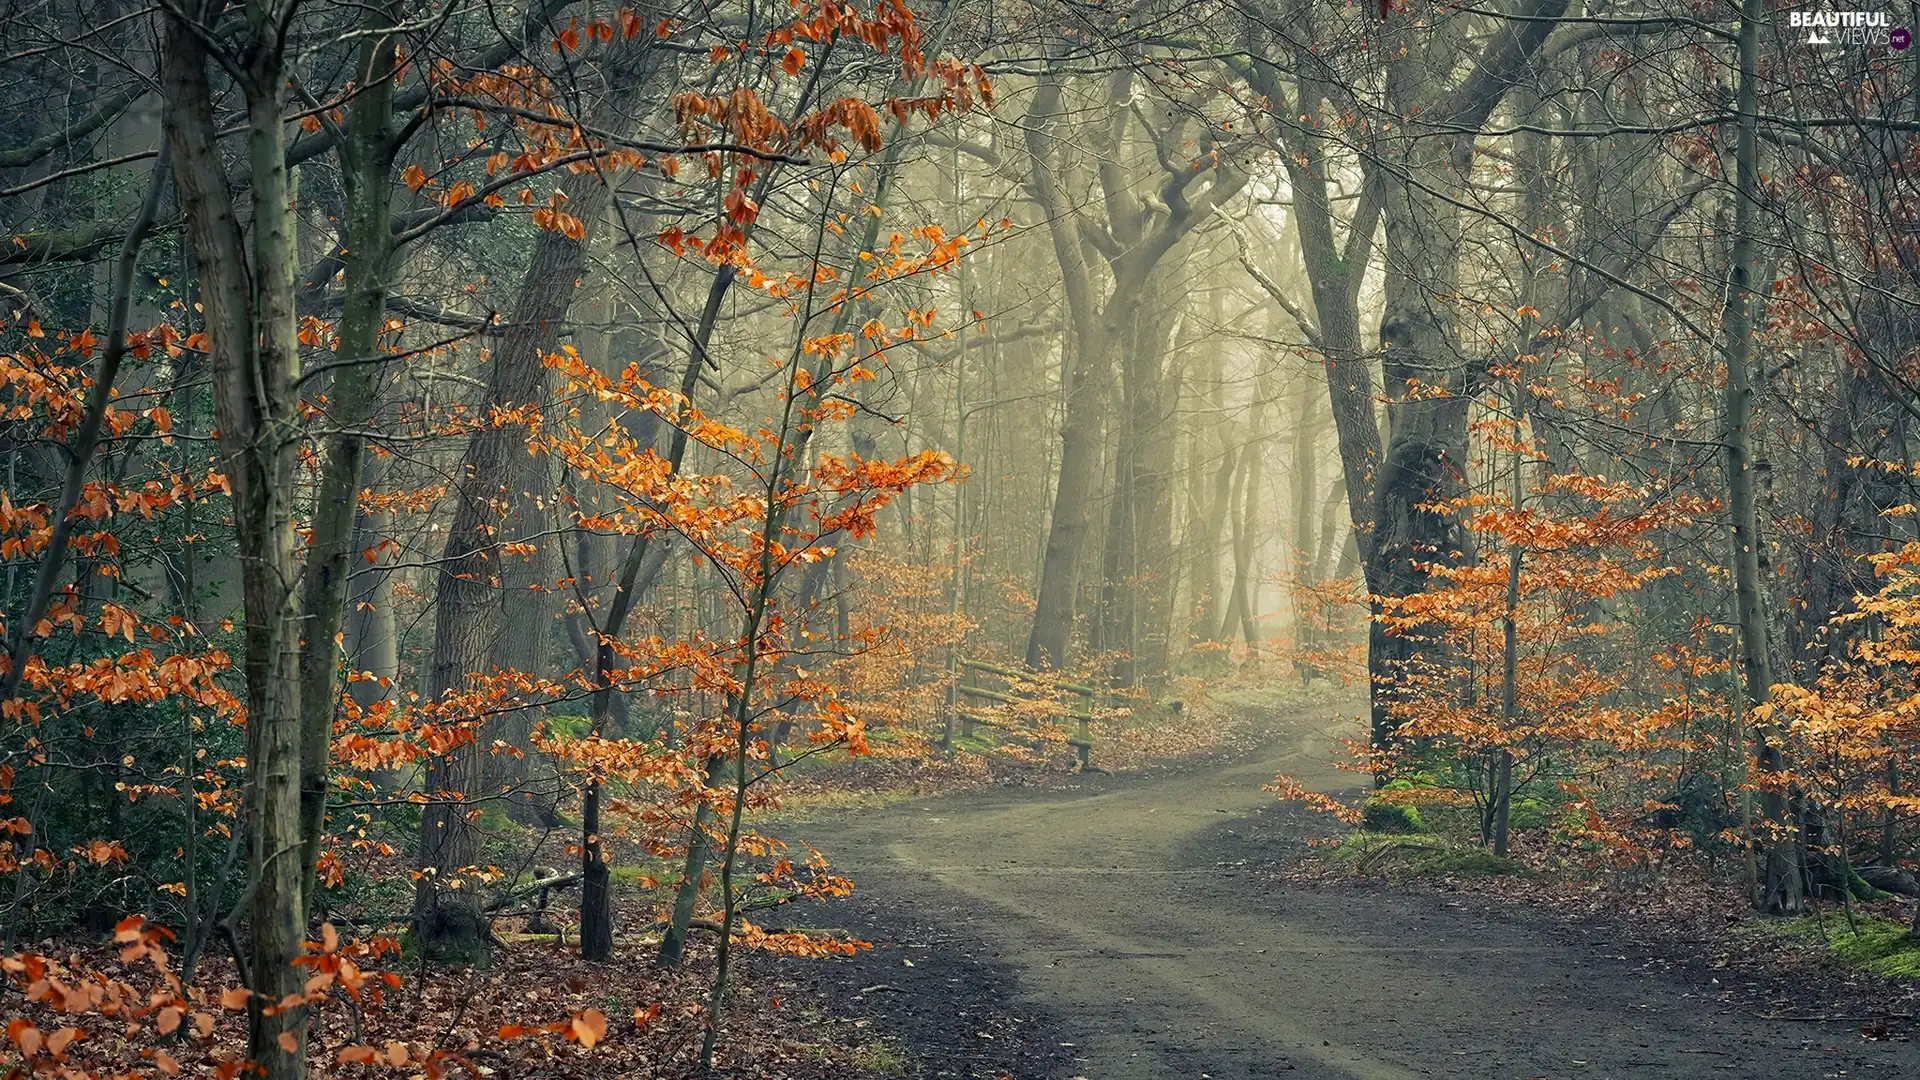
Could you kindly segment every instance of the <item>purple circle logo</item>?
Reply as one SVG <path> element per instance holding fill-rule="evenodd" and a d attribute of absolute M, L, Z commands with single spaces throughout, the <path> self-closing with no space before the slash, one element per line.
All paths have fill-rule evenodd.
<path fill-rule="evenodd" d="M 1889 35 L 1889 44 L 1895 51 L 1903 51 L 1909 48 L 1912 43 L 1912 34 L 1906 27 L 1892 29 Z"/>

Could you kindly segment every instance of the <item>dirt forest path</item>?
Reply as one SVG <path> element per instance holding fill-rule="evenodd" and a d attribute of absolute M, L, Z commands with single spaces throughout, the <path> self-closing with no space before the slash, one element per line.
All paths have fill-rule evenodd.
<path fill-rule="evenodd" d="M 1091 777 L 1061 790 L 981 792 L 835 816 L 805 831 L 837 867 L 856 877 L 858 896 L 817 914 L 877 942 L 847 974 L 843 994 L 858 995 L 881 1030 L 898 1033 L 923 1075 L 1105 1080 L 1476 1077 L 1741 1077 L 1920 1076 L 1920 1044 L 1864 1041 L 1853 1024 L 1765 1021 L 1706 977 L 1557 931 L 1543 918 L 1449 902 L 1443 896 L 1397 891 L 1276 887 L 1255 869 L 1313 826 L 1260 789 L 1281 770 L 1328 791 L 1353 784 L 1325 762 L 1345 730 L 1327 731 L 1339 711 L 1319 708 L 1303 715 L 1261 717 L 1256 749 L 1219 762 L 1135 777 Z"/>

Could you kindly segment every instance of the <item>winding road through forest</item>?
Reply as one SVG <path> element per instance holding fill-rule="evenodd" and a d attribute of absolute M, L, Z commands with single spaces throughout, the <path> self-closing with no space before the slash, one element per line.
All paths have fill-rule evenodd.
<path fill-rule="evenodd" d="M 1818 1077 L 1920 1075 L 1920 1043 L 1865 1040 L 1854 1022 L 1769 1021 L 1751 1000 L 1718 987 L 1706 974 L 1569 929 L 1545 916 L 1406 890 L 1276 886 L 1260 868 L 1313 830 L 1302 812 L 1277 805 L 1261 786 L 1282 770 L 1326 791 L 1353 784 L 1324 761 L 1346 730 L 1328 731 L 1340 710 L 1263 717 L 1253 749 L 1209 764 L 1188 764 L 1150 775 L 1087 778 L 1056 790 L 979 792 L 834 815 L 803 830 L 860 888 L 854 898 L 811 913 L 877 943 L 837 973 L 838 995 L 869 1015 L 859 1023 L 898 1037 L 924 1076 L 1123 1079 L 1275 1077 L 1395 1080 L 1418 1077 Z"/>

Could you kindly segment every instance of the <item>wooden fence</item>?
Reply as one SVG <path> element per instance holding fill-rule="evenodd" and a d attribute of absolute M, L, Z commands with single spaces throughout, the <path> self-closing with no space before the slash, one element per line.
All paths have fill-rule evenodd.
<path fill-rule="evenodd" d="M 1045 718 L 1020 716 L 1019 707 L 1036 705 L 1053 697 L 1055 692 L 1071 696 L 1073 701 L 1061 715 L 1073 725 L 1073 733 L 1065 742 L 1076 749 L 1082 771 L 1091 767 L 1092 739 L 1091 723 L 1099 692 L 1087 685 L 1042 679 L 1031 672 L 971 658 L 959 658 L 955 674 L 946 742 L 948 750 L 953 747 L 953 719 L 959 721 L 960 737 L 971 737 L 977 727 L 985 727 L 1019 738 L 1045 743 L 1049 735 L 1041 728 Z M 1000 682 L 1000 689 L 980 684 L 985 682 Z"/>

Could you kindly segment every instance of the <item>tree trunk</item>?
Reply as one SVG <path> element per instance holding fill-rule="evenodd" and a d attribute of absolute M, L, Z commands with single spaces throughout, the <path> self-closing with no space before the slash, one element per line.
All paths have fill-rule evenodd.
<path fill-rule="evenodd" d="M 1026 143 L 1031 170 L 1028 190 L 1044 210 L 1063 283 L 1075 345 L 1073 367 L 1063 367 L 1064 414 L 1060 467 L 1026 659 L 1031 666 L 1060 666 L 1065 661 L 1073 623 L 1079 566 L 1099 479 L 1097 457 L 1106 388 L 1115 359 L 1132 367 L 1123 385 L 1127 410 L 1122 430 L 1119 467 L 1135 488 L 1135 441 L 1161 426 L 1163 333 L 1149 305 L 1154 270 L 1173 247 L 1245 184 L 1245 174 L 1227 165 L 1210 170 L 1168 167 L 1153 210 L 1118 162 L 1130 122 L 1147 114 L 1136 104 L 1132 69 L 1121 69 L 1108 80 L 1108 108 L 1096 128 L 1092 146 L 1109 223 L 1104 233 L 1079 225 L 1081 210 L 1056 174 L 1056 143 L 1050 132 L 1061 119 L 1060 83 L 1050 74 L 1041 80 L 1027 115 Z M 1156 465 L 1146 471 L 1142 511 L 1123 518 L 1128 533 L 1117 549 L 1130 552 L 1137 537 L 1131 523 L 1137 516 L 1158 537 L 1170 533 L 1165 502 L 1165 469 Z M 1087 251 L 1104 253 L 1112 283 L 1103 303 L 1095 303 Z M 1168 130 L 1146 132 L 1152 139 L 1179 138 L 1183 113 L 1164 117 Z M 1109 575 L 1106 584 L 1134 593 L 1131 583 Z M 1188 186 L 1204 175 L 1213 183 L 1189 195 Z M 1130 596 L 1124 605 L 1130 617 L 1135 608 Z M 1164 567 L 1155 570 L 1164 589 Z M 1166 546 L 1155 539 L 1148 550 Z"/>
<path fill-rule="evenodd" d="M 1254 414 L 1256 441 L 1243 452 L 1248 456 L 1243 504 L 1235 540 L 1235 572 L 1234 599 L 1239 615 L 1239 629 L 1250 651 L 1257 648 L 1263 636 L 1259 624 L 1260 585 L 1256 560 L 1260 535 L 1258 527 L 1262 485 L 1264 480 L 1264 436 L 1258 434 L 1264 430 L 1264 408 L 1256 407 Z"/>
<path fill-rule="evenodd" d="M 325 822 L 332 723 L 339 697 L 340 646 L 349 579 L 356 560 L 355 535 L 361 516 L 357 507 L 368 428 L 386 368 L 374 361 L 381 349 L 392 248 L 390 217 L 392 177 L 392 105 L 398 34 L 377 32 L 396 25 L 397 15 L 389 2 L 366 7 L 356 85 L 367 88 L 348 105 L 346 138 L 341 148 L 346 217 L 345 298 L 327 396 L 332 433 L 328 438 L 316 490 L 301 602 L 300 693 L 302 718 L 301 785 L 304 881 L 312 893 Z"/>
<path fill-rule="evenodd" d="M 1445 554 L 1450 523 L 1414 510 L 1420 500 L 1447 493 L 1464 461 L 1466 403 L 1474 396 L 1464 382 L 1441 300 L 1456 291 L 1461 216 L 1451 199 L 1466 188 L 1477 132 L 1558 23 L 1567 0 L 1529 0 L 1522 11 L 1486 39 L 1462 83 L 1448 87 L 1438 77 L 1459 67 L 1459 41 L 1424 19 L 1394 20 L 1383 31 L 1387 97 L 1400 122 L 1376 152 L 1384 159 L 1362 191 L 1344 247 L 1335 247 L 1322 139 L 1297 117 L 1320 110 L 1328 90 L 1310 75 L 1300 77 L 1292 101 L 1278 81 L 1279 67 L 1261 58 L 1241 69 L 1270 105 L 1293 190 L 1295 216 L 1320 330 L 1355 539 L 1371 597 L 1369 668 L 1373 739 L 1378 748 L 1392 741 L 1392 705 L 1399 669 L 1415 647 L 1409 638 L 1386 635 L 1379 620 L 1382 598 L 1405 595 L 1424 584 L 1413 562 Z M 1358 350 L 1357 299 L 1375 222 L 1385 216 L 1388 251 L 1381 342 L 1392 439 L 1383 461 L 1369 373 Z M 1317 62 L 1302 48 L 1295 49 L 1297 71 L 1313 72 Z M 1451 395 L 1410 395 L 1414 379 Z"/>
<path fill-rule="evenodd" d="M 362 509 L 358 514 L 351 548 L 353 569 L 349 576 L 344 644 L 349 671 L 373 677 L 351 680 L 345 689 L 356 705 L 363 712 L 392 697 L 399 672 L 399 628 L 392 600 L 393 554 L 391 550 L 392 515 L 371 513 Z M 382 461 L 376 459 L 363 464 L 362 489 L 378 489 L 385 471 Z M 364 557 L 368 551 L 375 552 L 371 561 Z"/>
<path fill-rule="evenodd" d="M 1423 592 L 1429 579 L 1428 566 L 1455 559 L 1454 523 L 1450 515 L 1422 509 L 1460 494 L 1467 457 L 1467 374 L 1457 349 L 1444 297 L 1456 276 L 1461 221 L 1440 193 L 1462 189 L 1466 178 L 1448 152 L 1456 140 L 1406 137 L 1411 144 L 1400 152 L 1411 182 L 1388 184 L 1384 205 L 1386 259 L 1385 302 L 1379 331 L 1391 436 L 1375 483 L 1372 546 L 1367 552 L 1370 590 L 1388 603 Z M 1393 710 L 1412 660 L 1430 648 L 1431 638 L 1415 630 L 1371 635 L 1374 679 L 1372 738 L 1377 750 L 1391 745 L 1399 721 Z M 1404 116 L 1432 99 L 1423 57 L 1389 64 L 1389 93 Z"/>
<path fill-rule="evenodd" d="M 1303 377 L 1300 388 L 1298 410 L 1295 421 L 1291 493 L 1294 511 L 1290 562 L 1294 578 L 1292 592 L 1295 629 L 1296 667 L 1304 683 L 1310 683 L 1319 673 L 1306 655 L 1321 646 L 1317 631 L 1320 613 L 1316 590 L 1319 583 L 1316 544 L 1316 516 L 1319 492 L 1316 446 L 1322 413 L 1315 406 L 1315 386 Z"/>
<path fill-rule="evenodd" d="M 1170 407 L 1166 352 L 1167 328 L 1160 289 L 1146 289 L 1118 328 L 1124 420 L 1118 434 L 1107 544 L 1105 592 L 1109 647 L 1121 651 L 1112 672 L 1115 686 L 1160 685 L 1167 672 L 1166 600 L 1170 581 L 1171 513 L 1167 436 L 1163 429 L 1176 411 Z"/>
<path fill-rule="evenodd" d="M 298 359 L 294 301 L 295 232 L 282 117 L 282 19 L 279 5 L 257 0 L 245 8 L 249 38 L 243 85 L 247 113 L 251 238 L 243 236 L 219 150 L 203 35 L 220 10 L 219 3 L 191 3 L 168 19 L 163 50 L 164 117 L 179 198 L 202 275 L 200 286 L 222 453 L 232 496 L 246 626 L 247 774 L 245 797 L 251 933 L 248 1055 L 267 1080 L 296 1080 L 304 1074 L 306 1009 L 278 1004 L 301 994 L 306 973 L 292 962 L 302 953 L 308 902 L 303 885 L 302 732 L 292 582 L 298 578 L 291 505 L 298 436 L 294 374 Z"/>
<path fill-rule="evenodd" d="M 481 427 L 470 438 L 458 472 L 457 499 L 438 573 L 435 597 L 435 635 L 428 694 L 435 700 L 467 690 L 470 675 L 487 671 L 499 653 L 504 601 L 516 604 L 514 623 L 536 623 L 530 633 L 545 633 L 547 621 L 519 610 L 526 596 L 506 597 L 501 545 L 518 526 L 501 520 L 527 501 L 517 492 L 517 481 L 532 481 L 525 467 L 527 430 L 517 423 Z M 610 192 L 597 171 L 570 175 L 564 183 L 567 211 L 580 219 L 588 234 L 578 241 L 552 229 L 540 232 L 506 329 L 492 359 L 483 410 L 539 409 L 548 382 L 544 356 L 569 313 L 592 234 L 604 216 Z M 486 936 L 473 883 L 457 881 L 457 872 L 477 858 L 478 842 L 471 819 L 476 798 L 499 793 L 488 789 L 483 749 L 502 729 L 491 723 L 476 737 L 430 763 L 427 785 L 430 800 L 423 808 L 418 865 L 432 872 L 420 880 L 413 918 L 415 935 L 453 954 L 471 954 L 483 946 Z"/>
<path fill-rule="evenodd" d="M 1068 658 L 1078 589 L 1080 560 L 1091 525 L 1091 512 L 1097 481 L 1100 431 L 1103 427 L 1105 360 L 1082 345 L 1073 371 L 1064 372 L 1066 404 L 1062 429 L 1060 463 L 1056 477 L 1052 518 L 1047 533 L 1033 625 L 1026 651 L 1027 664 L 1036 668 L 1062 667 Z"/>
<path fill-rule="evenodd" d="M 1194 557 L 1197 564 L 1194 576 L 1196 583 L 1191 611 L 1192 633 L 1196 639 L 1212 640 L 1214 627 L 1222 616 L 1224 592 L 1221 579 L 1220 560 L 1223 538 L 1236 506 L 1234 481 L 1239 472 L 1240 448 L 1236 443 L 1223 447 L 1219 463 L 1211 477 L 1211 491 L 1203 519 Z"/>
<path fill-rule="evenodd" d="M 1256 645 L 1259 636 L 1252 592 L 1253 557 L 1256 540 L 1254 528 L 1258 503 L 1257 490 L 1261 480 L 1263 454 L 1258 435 L 1262 424 L 1261 410 L 1256 408 L 1252 424 L 1253 437 L 1239 449 L 1240 469 L 1233 485 L 1228 512 L 1231 519 L 1231 547 L 1233 574 L 1219 623 L 1213 635 L 1214 640 L 1224 643 L 1230 641 L 1237 631 L 1241 634 L 1250 648 Z"/>
<path fill-rule="evenodd" d="M 1811 530 L 1802 550 L 1798 600 L 1786 621 L 1787 656 L 1790 667 L 1807 677 L 1813 677 L 1827 657 L 1844 654 L 1844 648 L 1837 649 L 1831 635 L 1845 632 L 1831 622 L 1854 592 L 1848 573 L 1859 565 L 1847 545 L 1847 521 L 1860 471 L 1847 460 L 1856 453 L 1855 425 L 1870 418 L 1876 398 L 1871 380 L 1854 376 L 1849 358 L 1836 357 L 1835 378 L 1839 391 L 1828 418 L 1823 440 L 1822 465 L 1806 514 Z"/>
<path fill-rule="evenodd" d="M 1518 541 L 1510 541 L 1504 612 L 1502 621 L 1503 637 L 1501 715 L 1503 728 L 1507 733 L 1513 730 L 1518 710 L 1518 612 L 1524 549 Z M 1495 857 L 1507 856 L 1511 805 L 1513 756 L 1510 747 L 1503 744 L 1494 752 L 1492 794 L 1489 806 L 1491 827 L 1483 838 L 1490 839 Z M 1517 513 L 1523 508 L 1525 493 L 1522 474 L 1524 455 L 1515 452 L 1510 492 L 1512 509 Z"/>
<path fill-rule="evenodd" d="M 657 955 L 657 961 L 662 967 L 677 968 L 683 959 L 686 940 L 700 892 L 710 846 L 711 805 L 703 798 L 695 807 L 695 815 L 688 832 L 688 848 L 683 863 L 682 876 L 676 890 L 674 908 Z M 712 789 L 720 782 L 726 762 L 725 758 L 715 756 L 708 759 L 704 773 L 705 786 Z"/>
<path fill-rule="evenodd" d="M 1071 326 L 1075 339 L 1071 365 L 1063 361 L 1061 380 L 1063 407 L 1059 462 L 1054 485 L 1053 511 L 1044 547 L 1034 618 L 1026 648 L 1026 664 L 1036 668 L 1063 667 L 1068 660 L 1079 582 L 1079 569 L 1086 539 L 1091 527 L 1091 506 L 1098 483 L 1099 444 L 1104 417 L 1110 358 L 1091 293 L 1087 263 L 1069 203 L 1058 176 L 1053 126 L 1062 122 L 1062 94 L 1057 79 L 1043 79 L 1029 109 L 1025 137 L 1032 168 L 1031 188 L 1047 214 L 1050 237 L 1066 288 Z"/>
<path fill-rule="evenodd" d="M 1743 0 L 1738 43 L 1740 71 L 1737 97 L 1736 198 L 1729 285 L 1722 323 L 1724 357 L 1727 369 L 1724 397 L 1726 478 L 1731 528 L 1731 557 L 1742 666 L 1742 709 L 1750 716 L 1771 700 L 1772 677 L 1760 560 L 1751 448 L 1753 405 L 1751 342 L 1754 316 L 1754 230 L 1757 225 L 1757 71 L 1760 24 L 1765 15 L 1762 0 Z M 1773 914 L 1797 913 L 1802 907 L 1804 890 L 1787 795 L 1770 783 L 1760 796 L 1766 854 L 1764 880 L 1755 906 Z M 1767 774 L 1783 770 L 1784 758 L 1767 725 L 1754 723 L 1756 766 Z"/>
<path fill-rule="evenodd" d="M 538 676 L 549 669 L 555 617 L 558 536 L 552 535 L 547 503 L 554 486 L 547 454 L 516 453 L 505 464 L 505 480 L 501 494 L 503 513 L 495 533 L 503 542 L 531 545 L 531 550 L 499 555 L 498 630 L 493 636 L 487 665 L 494 672 L 516 671 Z M 510 753 L 488 753 L 483 756 L 483 789 L 504 796 L 508 815 L 526 824 L 550 814 L 551 805 L 542 805 L 538 793 L 527 790 L 529 777 L 525 757 Z M 487 748 L 500 744 L 523 751 L 530 750 L 536 709 L 513 709 L 490 719 L 480 739 Z"/>
<path fill-rule="evenodd" d="M 1376 745 L 1382 741 L 1389 726 L 1384 711 L 1390 692 L 1389 643 L 1379 619 L 1383 584 L 1375 558 L 1375 479 L 1381 463 L 1382 435 L 1375 415 L 1373 374 L 1362 351 L 1359 327 L 1359 294 L 1382 211 L 1379 179 L 1364 185 L 1344 243 L 1336 241 L 1327 161 L 1320 140 L 1293 113 L 1320 107 L 1326 89 L 1311 78 L 1299 80 L 1296 100 L 1290 102 L 1271 64 L 1255 60 L 1246 71 L 1251 85 L 1266 98 L 1282 133 L 1281 149 L 1294 197 L 1294 221 L 1314 307 L 1351 528 L 1349 534 L 1358 554 L 1369 596 L 1368 686 Z M 1296 60 L 1305 58 L 1304 50 L 1295 49 Z"/>

